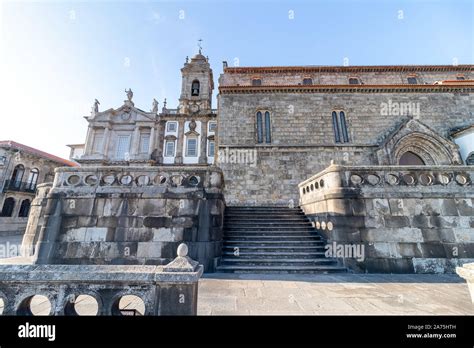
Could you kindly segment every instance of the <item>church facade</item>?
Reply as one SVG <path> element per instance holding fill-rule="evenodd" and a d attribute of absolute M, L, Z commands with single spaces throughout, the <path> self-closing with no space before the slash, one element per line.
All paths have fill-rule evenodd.
<path fill-rule="evenodd" d="M 54 183 L 40 187 L 23 242 L 29 248 L 36 263 L 101 264 L 164 264 L 173 259 L 179 242 L 188 244 L 190 257 L 200 262 L 207 272 L 222 271 L 263 272 L 340 271 L 342 267 L 358 272 L 452 272 L 455 266 L 474 259 L 474 196 L 472 167 L 474 156 L 474 78 L 472 65 L 445 66 L 269 67 L 228 67 L 226 62 L 219 78 L 218 109 L 212 109 L 213 75 L 208 59 L 200 53 L 184 63 L 180 99 L 177 109 L 167 109 L 166 99 L 161 109 L 155 99 L 149 112 L 134 106 L 132 89 L 125 90 L 127 97 L 122 106 L 101 111 L 97 99 L 87 120 L 88 129 L 83 156 L 75 159 L 82 167 L 57 169 Z M 360 246 L 367 253 L 360 260 L 337 255 L 323 260 L 324 243 Z"/>

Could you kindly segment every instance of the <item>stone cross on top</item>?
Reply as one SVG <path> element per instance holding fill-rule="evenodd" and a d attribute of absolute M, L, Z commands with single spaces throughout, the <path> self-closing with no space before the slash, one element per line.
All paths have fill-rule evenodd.
<path fill-rule="evenodd" d="M 198 42 L 199 54 L 201 54 L 202 46 L 201 44 L 203 40 L 201 39 L 199 39 Z"/>

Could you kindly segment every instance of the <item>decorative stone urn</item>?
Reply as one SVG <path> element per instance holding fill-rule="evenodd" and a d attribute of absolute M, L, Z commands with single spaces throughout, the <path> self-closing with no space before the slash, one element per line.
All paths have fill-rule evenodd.
<path fill-rule="evenodd" d="M 461 267 L 456 267 L 456 272 L 458 275 L 466 280 L 471 297 L 472 303 L 474 303 L 474 263 L 468 263 L 466 264 L 465 264 Z"/>

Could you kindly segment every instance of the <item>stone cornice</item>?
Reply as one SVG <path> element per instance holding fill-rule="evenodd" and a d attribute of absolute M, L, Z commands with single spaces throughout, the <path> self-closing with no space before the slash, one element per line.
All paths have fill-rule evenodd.
<path fill-rule="evenodd" d="M 239 86 L 235 85 L 229 86 L 219 86 L 219 94 L 247 94 L 270 93 L 447 93 L 474 93 L 474 84 L 466 85 L 467 84 L 433 85 L 422 85 L 396 84 L 394 85 L 278 85 L 256 86 Z"/>
<path fill-rule="evenodd" d="M 331 73 L 338 72 L 346 72 L 350 73 L 365 72 L 430 72 L 461 71 L 470 71 L 474 70 L 474 65 L 465 65 L 400 65 L 378 66 L 280 66 L 258 67 L 230 67 L 224 68 L 224 74 L 244 74 L 267 73 L 312 73 L 327 72 Z"/>

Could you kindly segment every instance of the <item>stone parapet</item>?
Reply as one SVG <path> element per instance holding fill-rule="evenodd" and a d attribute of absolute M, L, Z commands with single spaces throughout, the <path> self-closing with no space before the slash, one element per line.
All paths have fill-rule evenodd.
<path fill-rule="evenodd" d="M 220 168 L 205 166 L 129 167 L 104 167 L 58 168 L 52 188 L 40 189 L 32 207 L 30 219 L 23 242 L 23 250 L 31 250 L 36 263 L 99 264 L 164 264 L 174 259 L 177 246 L 184 241 L 188 244 L 190 256 L 203 264 L 206 271 L 212 271 L 221 252 L 224 203 L 222 191 L 224 183 Z"/>
<path fill-rule="evenodd" d="M 472 181 L 474 177 L 474 169 L 469 166 L 347 166 L 332 165 L 299 184 L 300 204 L 306 215 L 310 217 L 315 228 L 332 243 L 355 245 L 363 245 L 366 255 L 362 262 L 349 258 L 343 260 L 346 266 L 362 272 L 426 273 L 454 272 L 455 267 L 474 259 L 474 190 Z"/>

